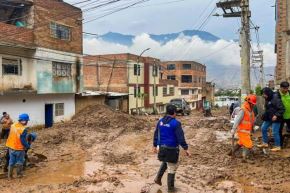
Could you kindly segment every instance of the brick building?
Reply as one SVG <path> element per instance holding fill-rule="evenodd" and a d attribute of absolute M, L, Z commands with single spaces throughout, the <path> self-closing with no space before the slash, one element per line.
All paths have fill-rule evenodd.
<path fill-rule="evenodd" d="M 135 111 L 137 107 L 149 113 L 153 111 L 154 99 L 154 95 L 156 95 L 157 112 L 164 112 L 165 106 L 169 101 L 177 96 L 177 81 L 171 80 L 160 80 L 160 75 L 158 66 L 160 66 L 160 62 L 158 59 L 149 57 L 141 57 L 127 53 L 125 54 L 113 54 L 107 55 L 85 56 L 84 59 L 84 85 L 87 90 L 126 93 L 129 95 L 128 111 L 131 112 Z M 155 81 L 156 86 L 154 89 L 154 82 Z"/>
<path fill-rule="evenodd" d="M 290 0 L 276 0 L 276 42 L 275 51 L 277 54 L 276 74 L 276 82 L 278 85 L 281 81 L 286 80 L 290 81 Z"/>
<path fill-rule="evenodd" d="M 190 104 L 192 109 L 197 109 L 201 108 L 203 104 L 203 100 L 205 99 L 206 75 L 206 66 L 202 64 L 192 61 L 167 61 L 162 63 L 162 79 L 174 80 L 178 80 L 178 96 L 187 100 Z"/>
<path fill-rule="evenodd" d="M 26 112 L 30 114 L 32 125 L 46 124 L 47 128 L 54 122 L 68 119 L 75 114 L 75 93 L 82 90 L 82 11 L 78 8 L 59 0 L 9 0 L 0 4 L 0 37 L 0 73 L 1 77 L 0 82 L 0 111 L 7 111 L 15 121 L 19 112 Z"/>

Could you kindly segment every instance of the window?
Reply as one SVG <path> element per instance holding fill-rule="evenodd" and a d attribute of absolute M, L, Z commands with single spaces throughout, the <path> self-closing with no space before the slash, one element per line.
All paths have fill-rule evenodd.
<path fill-rule="evenodd" d="M 167 95 L 167 87 L 163 87 L 163 96 Z"/>
<path fill-rule="evenodd" d="M 136 76 L 140 76 L 140 70 L 141 66 L 138 64 L 134 64 L 134 75 Z"/>
<path fill-rule="evenodd" d="M 69 41 L 71 37 L 71 31 L 70 27 L 69 27 L 55 23 L 56 22 L 52 22 L 50 25 L 50 28 L 52 37 L 63 40 Z"/>
<path fill-rule="evenodd" d="M 176 68 L 175 64 L 168 64 L 167 66 L 167 70 L 175 70 Z"/>
<path fill-rule="evenodd" d="M 169 90 L 169 94 L 173 96 L 175 94 L 174 87 L 170 87 Z"/>
<path fill-rule="evenodd" d="M 181 91 L 181 95 L 189 95 L 189 89 L 182 89 Z"/>
<path fill-rule="evenodd" d="M 67 63 L 57 62 L 52 62 L 52 68 L 53 76 L 58 77 L 67 77 L 71 76 L 71 64 Z"/>
<path fill-rule="evenodd" d="M 55 116 L 63 116 L 64 114 L 64 103 L 59 103 L 55 104 Z"/>
<path fill-rule="evenodd" d="M 168 75 L 167 78 L 169 80 L 176 80 L 176 76 L 174 75 Z"/>
<path fill-rule="evenodd" d="M 184 83 L 191 83 L 192 81 L 192 76 L 190 75 L 182 75 L 181 78 L 181 82 Z"/>
<path fill-rule="evenodd" d="M 153 77 L 157 77 L 158 75 L 158 66 L 154 65 L 153 67 L 152 65 L 152 75 Z"/>
<path fill-rule="evenodd" d="M 191 68 L 191 64 L 183 64 L 183 70 L 190 70 Z"/>
<path fill-rule="evenodd" d="M 21 75 L 21 60 L 15 59 L 9 59 L 3 58 L 2 61 L 2 74 L 5 75 Z"/>
<path fill-rule="evenodd" d="M 154 90 L 154 85 L 152 88 L 153 92 L 153 96 L 158 96 L 158 85 L 157 87 L 156 85 Z"/>
<path fill-rule="evenodd" d="M 140 87 L 138 87 L 138 94 L 137 91 L 136 87 L 134 87 L 134 97 L 136 98 L 138 95 L 138 98 L 141 92 Z"/>
<path fill-rule="evenodd" d="M 199 78 L 195 77 L 194 78 L 194 83 L 197 83 L 197 79 Z"/>

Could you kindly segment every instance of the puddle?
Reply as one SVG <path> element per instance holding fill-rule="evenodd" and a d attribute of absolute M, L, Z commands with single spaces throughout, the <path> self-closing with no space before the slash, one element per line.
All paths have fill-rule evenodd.
<path fill-rule="evenodd" d="M 215 131 L 216 139 L 217 142 L 221 142 L 225 141 L 229 139 L 231 139 L 231 135 L 230 132 L 226 131 Z"/>
<path fill-rule="evenodd" d="M 40 168 L 42 169 L 34 168 L 30 169 L 25 172 L 27 177 L 29 177 L 23 179 L 27 185 L 44 184 L 52 184 L 67 183 L 72 182 L 79 177 L 83 175 L 84 171 L 84 161 L 80 159 L 81 160 L 76 160 L 57 163 L 50 163 L 48 167 Z"/>
<path fill-rule="evenodd" d="M 89 162 L 85 162 L 84 165 L 84 170 L 83 175 L 87 176 L 91 176 L 95 174 L 94 173 L 98 172 L 98 171 L 103 169 L 104 165 L 105 164 L 97 162 L 91 161 L 87 161 Z"/>

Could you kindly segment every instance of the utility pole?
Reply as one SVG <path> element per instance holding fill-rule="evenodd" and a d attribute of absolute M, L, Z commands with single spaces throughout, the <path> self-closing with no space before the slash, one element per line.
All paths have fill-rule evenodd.
<path fill-rule="evenodd" d="M 217 3 L 217 7 L 222 9 L 224 13 L 222 16 L 226 18 L 231 17 L 240 17 L 241 19 L 240 43 L 241 49 L 241 75 L 242 83 L 241 94 L 243 98 L 246 94 L 250 94 L 251 89 L 250 78 L 250 25 L 250 21 L 251 13 L 249 9 L 249 0 L 224 0 Z"/>
<path fill-rule="evenodd" d="M 154 84 L 153 88 L 154 92 L 153 91 L 154 97 L 154 103 L 153 110 L 154 114 L 157 114 L 156 98 L 156 92 L 158 88 L 156 88 L 156 76 L 158 76 L 158 69 L 156 64 L 156 60 L 154 58 L 153 71 L 153 79 L 154 83 L 152 84 Z"/>
<path fill-rule="evenodd" d="M 136 72 L 137 70 L 136 75 L 137 75 L 136 82 L 136 109 L 137 115 L 139 115 L 139 111 L 138 100 L 140 94 L 139 89 L 139 77 L 141 73 L 141 67 L 139 63 L 140 61 L 141 56 L 147 51 L 151 49 L 150 48 L 146 48 L 148 49 L 143 50 L 139 56 L 138 56 L 137 60 L 137 64 L 136 68 L 137 66 Z"/>

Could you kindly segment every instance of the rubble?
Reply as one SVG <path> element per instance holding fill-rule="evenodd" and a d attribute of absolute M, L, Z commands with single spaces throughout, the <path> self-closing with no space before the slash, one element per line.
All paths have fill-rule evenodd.
<path fill-rule="evenodd" d="M 133 116 L 113 111 L 105 106 L 97 105 L 86 108 L 74 117 L 71 121 L 56 125 L 52 128 L 38 132 L 39 136 L 29 155 L 33 164 L 26 172 L 26 177 L 20 180 L 8 181 L 4 179 L 0 180 L 1 191 L 6 192 L 13 190 L 20 192 L 47 192 L 51 193 L 68 192 L 94 192 L 101 193 L 105 192 L 122 193 L 148 192 L 149 193 L 166 192 L 166 176 L 163 180 L 164 186 L 160 187 L 152 183 L 160 163 L 156 160 L 156 155 L 151 151 L 154 128 L 157 121 L 157 116 Z M 247 192 L 251 193 L 278 192 L 289 192 L 290 173 L 288 153 L 286 150 L 281 156 L 271 153 L 265 156 L 262 151 L 257 148 L 251 158 L 255 163 L 242 163 L 239 155 L 234 159 L 226 155 L 231 148 L 231 143 L 228 135 L 230 127 L 228 117 L 220 116 L 206 118 L 197 113 L 190 116 L 180 116 L 187 140 L 190 146 L 191 158 L 185 157 L 181 150 L 180 164 L 177 174 L 176 185 L 180 193 L 189 192 L 222 193 L 227 192 L 238 193 Z"/>

